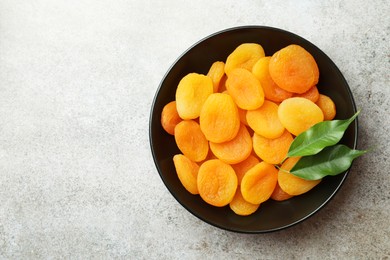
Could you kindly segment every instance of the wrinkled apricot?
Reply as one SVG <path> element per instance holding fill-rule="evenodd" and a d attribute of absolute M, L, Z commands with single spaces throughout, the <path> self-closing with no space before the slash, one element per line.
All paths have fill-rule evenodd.
<path fill-rule="evenodd" d="M 220 93 L 222 93 L 227 90 L 226 87 L 227 76 L 228 75 L 224 74 L 220 81 L 218 89 L 219 94 Z"/>
<path fill-rule="evenodd" d="M 177 124 L 182 121 L 182 120 L 179 115 L 176 108 L 176 101 L 172 101 L 167 104 L 164 107 L 161 114 L 161 124 L 164 130 L 168 133 L 172 135 L 174 135 L 174 129 Z"/>
<path fill-rule="evenodd" d="M 239 131 L 240 125 L 240 120 L 237 107 L 230 95 L 226 94 L 219 93 L 215 93 L 210 95 L 204 104 L 200 114 L 200 118 L 199 118 L 201 130 L 209 141 L 216 143 L 220 143 L 229 141 L 233 139 Z"/>
<path fill-rule="evenodd" d="M 307 91 L 301 94 L 294 94 L 293 97 L 302 97 L 308 99 L 313 102 L 316 103 L 319 98 L 320 93 L 319 92 L 317 86 L 313 86 Z"/>
<path fill-rule="evenodd" d="M 220 82 L 222 78 L 225 74 L 224 69 L 225 64 L 221 61 L 215 61 L 211 66 L 207 74 L 212 80 L 213 84 L 213 91 L 214 93 L 218 92 Z"/>
<path fill-rule="evenodd" d="M 180 151 L 187 157 L 191 160 L 197 162 L 204 160 L 208 154 L 209 149 L 209 145 L 207 140 L 200 128 L 199 124 L 192 120 L 184 120 L 178 124 L 175 128 L 175 133 L 174 135 L 176 143 Z"/>
<path fill-rule="evenodd" d="M 247 121 L 249 126 L 258 134 L 262 136 L 270 139 L 274 139 L 282 135 L 285 130 L 284 126 L 281 123 L 278 116 L 278 105 L 270 101 L 265 100 L 262 106 L 255 110 L 251 110 L 247 111 L 246 116 Z"/>
<path fill-rule="evenodd" d="M 242 109 L 238 107 L 239 116 L 240 120 L 240 122 L 247 126 L 249 126 L 247 121 L 246 118 L 247 110 Z"/>
<path fill-rule="evenodd" d="M 243 43 L 236 48 L 227 58 L 225 65 L 225 73 L 229 75 L 231 71 L 236 68 L 242 68 L 251 71 L 253 66 L 260 58 L 265 56 L 264 50 L 260 44 L 254 43 Z"/>
<path fill-rule="evenodd" d="M 273 192 L 271 195 L 271 199 L 275 200 L 276 201 L 283 201 L 289 199 L 293 197 L 294 196 L 287 193 L 283 190 L 280 187 L 279 183 L 277 183 Z"/>
<path fill-rule="evenodd" d="M 264 102 L 264 94 L 263 90 L 259 81 L 250 71 L 240 68 L 233 69 L 228 75 L 228 78 L 226 82 L 226 86 L 229 94 L 230 94 L 239 108 L 247 110 L 251 110 L 259 108 Z"/>
<path fill-rule="evenodd" d="M 285 130 L 283 134 L 280 137 L 273 139 L 266 138 L 255 133 L 253 136 L 253 148 L 257 156 L 264 161 L 271 164 L 277 164 L 281 163 L 284 158 L 286 157 L 290 146 L 293 141 L 293 137 L 289 132 Z"/>
<path fill-rule="evenodd" d="M 313 86 L 317 84 L 319 79 L 319 70 L 315 60 L 311 54 L 299 45 L 292 44 L 278 51 L 272 55 L 269 65 L 269 71 L 272 78 L 279 87 L 287 91 L 295 93 L 303 93 L 309 90 Z"/>
<path fill-rule="evenodd" d="M 205 162 L 201 165 L 198 172 L 197 181 L 197 185 L 201 198 L 207 203 L 214 206 L 220 207 L 228 205 L 232 200 L 236 192 L 237 186 L 237 177 L 233 169 L 230 165 L 223 162 L 218 159 L 213 159 Z"/>
<path fill-rule="evenodd" d="M 280 121 L 285 128 L 291 133 L 296 136 L 305 131 L 315 124 L 323 121 L 324 117 L 322 111 L 316 104 L 309 100 L 305 98 L 299 97 L 293 97 L 283 101 L 279 106 L 278 110 L 278 114 Z"/>
<path fill-rule="evenodd" d="M 236 174 L 238 179 L 238 185 L 240 185 L 243 177 L 248 170 L 260 162 L 260 161 L 257 157 L 252 154 L 251 153 L 248 158 L 241 162 L 236 164 L 233 164 L 231 165 L 235 171 Z"/>
<path fill-rule="evenodd" d="M 178 154 L 173 157 L 173 159 L 174 165 L 179 179 L 182 184 L 186 190 L 192 194 L 199 194 L 197 186 L 197 177 L 199 168 L 198 164 L 192 161 L 188 158 L 182 154 Z"/>
<path fill-rule="evenodd" d="M 210 77 L 203 75 L 195 73 L 189 73 L 181 79 L 178 85 L 176 92 L 176 105 L 178 113 L 182 119 L 194 119 L 199 117 L 200 111 L 204 103 L 209 95 L 213 93 L 213 83 Z"/>
<path fill-rule="evenodd" d="M 335 118 L 336 114 L 336 108 L 335 104 L 331 98 L 325 95 L 321 94 L 320 94 L 316 104 L 322 111 L 324 115 L 324 120 L 332 120 Z"/>
<path fill-rule="evenodd" d="M 278 173 L 278 181 L 280 188 L 288 194 L 295 196 L 300 195 L 307 192 L 313 188 L 322 181 L 320 180 L 306 180 L 298 177 L 294 175 L 289 172 L 295 164 L 299 161 L 300 157 L 289 157 L 282 165 Z"/>
<path fill-rule="evenodd" d="M 247 171 L 242 180 L 241 185 L 241 192 L 244 199 L 248 202 L 254 204 L 259 204 L 269 199 L 274 189 L 277 182 L 278 176 L 278 172 L 274 165 L 265 162 L 261 162 L 256 165 Z"/>
<path fill-rule="evenodd" d="M 251 154 L 252 150 L 252 139 L 245 125 L 241 124 L 240 128 L 236 136 L 231 140 L 226 142 L 220 143 L 216 143 L 210 142 L 209 144 L 211 150 L 215 156 L 224 162 L 229 164 L 233 164 L 238 163 L 243 161 Z"/>
<path fill-rule="evenodd" d="M 268 56 L 266 57 L 260 58 L 255 64 L 252 69 L 253 74 L 260 82 L 264 92 L 265 99 L 276 102 L 281 102 L 286 99 L 290 97 L 292 97 L 293 93 L 287 91 L 281 88 L 275 83 L 270 75 L 269 70 L 269 62 L 271 58 L 272 57 Z"/>
<path fill-rule="evenodd" d="M 241 191 L 239 186 L 236 191 L 236 193 L 232 200 L 229 204 L 230 208 L 238 215 L 243 216 L 247 216 L 252 214 L 257 211 L 258 207 L 259 209 L 260 204 L 253 204 L 246 201 L 242 196 Z"/>

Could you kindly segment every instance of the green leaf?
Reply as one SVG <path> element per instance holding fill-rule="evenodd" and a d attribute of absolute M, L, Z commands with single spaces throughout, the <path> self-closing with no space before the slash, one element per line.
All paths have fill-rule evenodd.
<path fill-rule="evenodd" d="M 313 155 L 321 151 L 323 148 L 337 144 L 343 136 L 345 131 L 361 111 L 357 111 L 351 118 L 344 120 L 337 120 L 325 121 L 318 123 L 304 132 L 297 136 L 292 143 L 289 149 L 287 157 L 300 156 L 304 156 Z"/>
<path fill-rule="evenodd" d="M 290 171 L 293 174 L 301 178 L 309 180 L 317 180 L 329 175 L 332 176 L 342 173 L 348 169 L 351 165 L 353 160 L 358 157 L 366 153 L 366 150 L 357 150 L 351 149 L 344 145 L 339 144 L 329 147 L 324 148 L 322 151 L 314 155 L 302 157 L 297 163 Z"/>

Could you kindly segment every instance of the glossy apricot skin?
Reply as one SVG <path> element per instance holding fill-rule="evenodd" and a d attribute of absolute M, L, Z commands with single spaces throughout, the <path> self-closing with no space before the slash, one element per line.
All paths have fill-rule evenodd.
<path fill-rule="evenodd" d="M 269 199 L 276 185 L 278 177 L 278 172 L 274 165 L 264 162 L 260 162 L 249 170 L 247 172 L 244 176 L 240 185 L 243 198 L 248 202 L 254 204 L 260 204 L 265 201 Z"/>
<path fill-rule="evenodd" d="M 324 120 L 332 120 L 335 118 L 336 114 L 336 108 L 335 104 L 331 98 L 330 97 L 323 94 L 320 94 L 316 104 L 322 111 L 324 115 Z"/>
<path fill-rule="evenodd" d="M 178 113 L 182 119 L 194 119 L 198 117 L 202 108 L 204 103 L 209 95 L 213 93 L 213 83 L 210 77 L 201 74 L 195 73 L 189 73 L 181 79 L 176 90 L 175 96 L 176 104 L 177 109 Z"/>
<path fill-rule="evenodd" d="M 252 139 L 245 125 L 241 124 L 240 128 L 236 136 L 231 140 L 226 142 L 220 143 L 216 143 L 210 142 L 209 144 L 211 150 L 215 156 L 224 162 L 230 164 L 235 164 L 243 161 L 251 154 L 252 150 Z"/>
<path fill-rule="evenodd" d="M 301 94 L 294 94 L 293 97 L 302 97 L 308 99 L 313 102 L 316 103 L 319 98 L 320 94 L 318 89 L 317 86 L 313 86 L 307 91 Z"/>
<path fill-rule="evenodd" d="M 298 161 L 301 157 L 290 157 L 283 163 L 278 172 L 278 182 L 281 189 L 288 194 L 295 196 L 303 194 L 309 191 L 319 184 L 322 180 L 306 180 L 298 177 L 294 175 L 289 172 L 292 168 Z"/>
<path fill-rule="evenodd" d="M 247 122 L 250 127 L 258 134 L 262 136 L 270 139 L 274 139 L 279 137 L 284 133 L 285 129 L 279 119 L 278 112 L 278 105 L 270 101 L 265 100 L 262 106 L 258 109 L 252 110 L 247 111 L 246 116 Z"/>
<path fill-rule="evenodd" d="M 278 164 L 282 162 L 286 157 L 290 146 L 293 141 L 293 137 L 288 131 L 284 131 L 284 132 L 280 137 L 273 139 L 269 139 L 259 135 L 255 133 L 253 136 L 253 148 L 257 156 L 264 161 L 271 164 Z"/>
<path fill-rule="evenodd" d="M 199 167 L 199 165 L 191 160 L 185 156 L 181 154 L 176 154 L 173 158 L 174 165 L 179 179 L 185 189 L 189 192 L 194 195 L 199 194 L 199 192 L 197 186 L 197 178 Z"/>
<path fill-rule="evenodd" d="M 285 47 L 274 53 L 270 59 L 269 68 L 270 75 L 276 84 L 281 88 L 287 91 L 300 94 L 305 92 L 318 83 L 319 77 L 319 69 L 313 56 L 307 51 L 299 45 L 292 44 Z"/>
<path fill-rule="evenodd" d="M 211 66 L 207 74 L 208 77 L 210 77 L 213 83 L 213 91 L 214 93 L 218 92 L 219 86 L 222 78 L 225 74 L 224 69 L 225 64 L 221 61 L 215 61 Z"/>
<path fill-rule="evenodd" d="M 236 48 L 232 53 L 230 53 L 226 60 L 225 65 L 225 72 L 228 76 L 232 70 L 236 68 L 242 68 L 251 71 L 252 67 L 256 63 L 258 59 L 265 56 L 264 50 L 262 46 L 256 43 L 243 43 Z"/>
<path fill-rule="evenodd" d="M 278 110 L 278 114 L 280 121 L 285 128 L 291 133 L 296 136 L 305 131 L 315 124 L 324 121 L 324 116 L 322 110 L 314 103 L 306 98 L 298 97 L 293 97 L 283 101 L 279 106 Z"/>
<path fill-rule="evenodd" d="M 209 149 L 209 145 L 207 140 L 200 128 L 199 124 L 193 120 L 182 120 L 175 128 L 175 135 L 174 135 L 176 143 L 180 151 L 187 157 L 191 160 L 195 162 L 199 162 L 205 159 L 208 154 Z"/>
<path fill-rule="evenodd" d="M 248 170 L 260 162 L 260 161 L 255 155 L 251 154 L 243 161 L 239 163 L 231 165 L 235 171 L 236 174 L 238 179 L 238 185 L 240 185 L 243 177 Z"/>
<path fill-rule="evenodd" d="M 239 108 L 246 110 L 251 110 L 259 108 L 263 104 L 264 100 L 264 92 L 259 81 L 250 71 L 240 68 L 236 68 L 231 71 L 226 82 L 226 86 L 229 93 Z"/>
<path fill-rule="evenodd" d="M 288 98 L 292 97 L 293 93 L 287 91 L 279 87 L 273 80 L 269 72 L 269 64 L 271 57 L 267 56 L 259 59 L 255 64 L 252 69 L 253 74 L 260 82 L 264 92 L 265 99 L 275 102 L 279 103 Z"/>
<path fill-rule="evenodd" d="M 260 205 L 261 204 L 253 204 L 246 201 L 242 196 L 240 187 L 238 187 L 236 191 L 236 193 L 229 205 L 233 212 L 234 212 L 238 215 L 243 216 L 247 216 L 252 214 L 257 211 Z"/>
<path fill-rule="evenodd" d="M 221 93 L 215 93 L 210 95 L 204 104 L 201 111 L 199 120 L 201 129 L 205 136 L 207 140 L 216 143 L 220 143 L 229 141 L 233 139 L 237 134 L 239 130 L 240 126 L 240 120 L 237 107 L 230 95 Z"/>
<path fill-rule="evenodd" d="M 282 201 L 290 199 L 290 198 L 294 197 L 294 196 L 287 193 L 283 190 L 280 187 L 279 183 L 277 183 L 273 192 L 271 195 L 271 199 L 275 200 L 276 201 Z"/>
<path fill-rule="evenodd" d="M 213 159 L 205 162 L 201 165 L 198 172 L 197 181 L 197 185 L 201 198 L 207 203 L 214 206 L 218 207 L 222 207 L 228 205 L 232 201 L 237 189 L 237 177 L 233 169 L 230 165 L 223 162 L 218 159 Z"/>
<path fill-rule="evenodd" d="M 161 124 L 164 130 L 171 135 L 174 135 L 174 129 L 178 123 L 180 123 L 182 120 L 179 115 L 176 108 L 176 101 L 172 101 L 167 104 L 164 107 L 161 114 Z"/>

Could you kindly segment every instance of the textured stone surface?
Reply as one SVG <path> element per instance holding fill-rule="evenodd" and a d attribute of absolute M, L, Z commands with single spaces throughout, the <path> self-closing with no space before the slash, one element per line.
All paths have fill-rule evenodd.
<path fill-rule="evenodd" d="M 107 1 L 0 0 L 0 258 L 9 259 L 61 258 L 84 259 L 88 258 L 167 259 L 291 259 L 390 258 L 390 179 L 389 175 L 390 139 L 389 101 L 390 97 L 390 7 L 386 0 L 278 1 L 177 1 Z M 349 83 L 357 105 L 363 111 L 359 117 L 361 149 L 375 147 L 373 151 L 356 161 L 345 184 L 335 198 L 320 212 L 303 223 L 281 232 L 259 235 L 245 235 L 223 231 L 202 222 L 182 208 L 167 191 L 155 169 L 148 143 L 148 122 L 151 104 L 158 85 L 166 71 L 178 56 L 195 42 L 216 31 L 239 25 L 267 25 L 292 31 L 313 42 L 333 59 Z"/>

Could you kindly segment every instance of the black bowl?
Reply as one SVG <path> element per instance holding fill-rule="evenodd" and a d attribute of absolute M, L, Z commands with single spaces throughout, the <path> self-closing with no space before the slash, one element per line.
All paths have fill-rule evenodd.
<path fill-rule="evenodd" d="M 228 55 L 239 45 L 243 43 L 252 42 L 261 44 L 265 51 L 266 55 L 271 55 L 278 50 L 290 44 L 299 44 L 313 55 L 319 67 L 320 73 L 318 88 L 320 92 L 331 97 L 337 106 L 337 112 L 336 119 L 345 119 L 351 117 L 356 111 L 354 100 L 348 85 L 342 74 L 337 67 L 327 55 L 314 45 L 301 37 L 289 32 L 279 29 L 261 26 L 244 26 L 225 30 L 214 34 L 203 39 L 191 47 L 177 59 L 162 80 L 155 96 L 151 111 L 150 126 L 150 142 L 153 158 L 158 171 L 165 185 L 178 202 L 190 212 L 207 223 L 226 230 L 245 233 L 261 233 L 280 230 L 301 222 L 320 210 L 336 194 L 347 176 L 348 172 L 332 177 L 327 177 L 317 186 L 309 192 L 282 202 L 269 200 L 261 205 L 258 211 L 252 215 L 243 217 L 235 214 L 228 206 L 220 208 L 210 206 L 201 199 L 199 195 L 192 195 L 183 188 L 176 174 L 172 158 L 176 154 L 180 153 L 173 137 L 165 132 L 161 126 L 160 121 L 161 113 L 164 105 L 175 99 L 175 92 L 180 79 L 190 72 L 206 74 L 214 61 L 225 61 Z M 340 142 L 352 148 L 356 148 L 357 142 L 358 124 L 356 119 L 350 126 Z"/>

